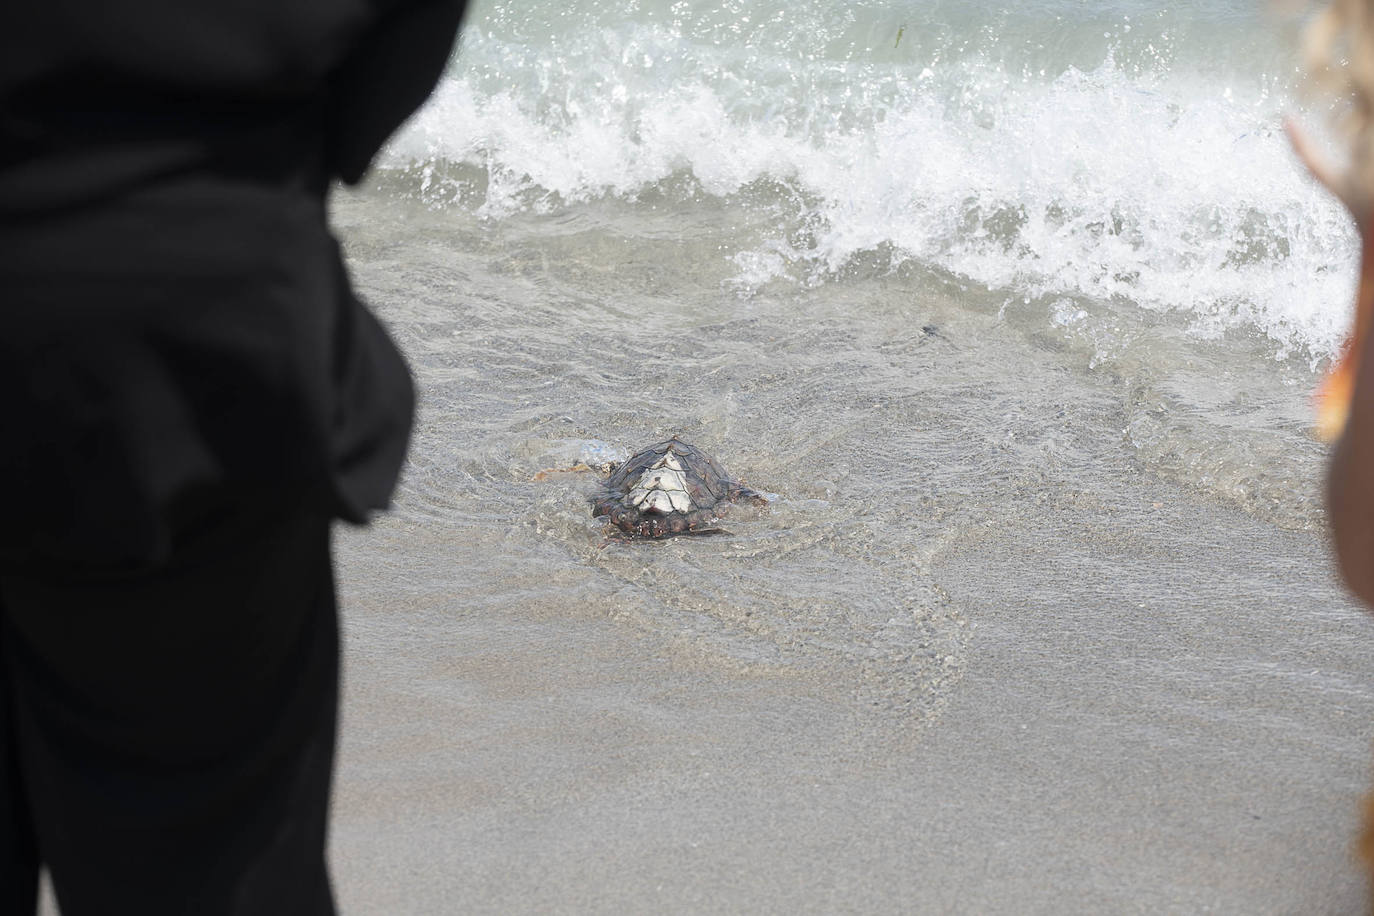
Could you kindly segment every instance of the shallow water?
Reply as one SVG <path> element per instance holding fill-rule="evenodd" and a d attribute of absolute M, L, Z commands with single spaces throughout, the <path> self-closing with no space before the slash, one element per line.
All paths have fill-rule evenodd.
<path fill-rule="evenodd" d="M 1252 331 L 1198 341 L 1185 317 L 1117 304 L 1011 299 L 940 271 L 875 259 L 847 267 L 844 281 L 801 288 L 778 280 L 741 296 L 731 286 L 734 265 L 715 241 L 722 232 L 741 233 L 740 211 L 710 199 L 627 215 L 616 202 L 495 220 L 425 205 L 395 193 L 384 178 L 371 188 L 338 197 L 334 211 L 358 282 L 407 350 L 422 386 L 421 414 L 397 510 L 398 520 L 441 540 L 481 539 L 486 551 L 464 551 L 477 604 L 487 587 L 505 594 L 509 568 L 540 570 L 520 587 L 523 601 L 556 609 L 568 581 L 591 569 L 607 613 L 654 632 L 677 634 L 693 654 L 746 670 L 844 678 L 875 705 L 919 716 L 937 713 L 966 664 L 971 624 L 936 573 L 947 552 L 1069 506 L 1105 531 L 1131 528 L 1117 495 L 1171 481 L 1287 529 L 1320 524 L 1315 485 L 1323 451 L 1307 434 L 1307 362 L 1275 360 L 1270 342 Z M 773 498 L 765 512 L 737 511 L 725 523 L 729 536 L 630 545 L 610 538 L 588 509 L 599 475 L 566 473 L 535 480 L 541 470 L 614 461 L 671 434 L 714 453 L 734 475 Z M 1050 533 L 1030 529 L 1016 536 L 1028 551 Z"/>

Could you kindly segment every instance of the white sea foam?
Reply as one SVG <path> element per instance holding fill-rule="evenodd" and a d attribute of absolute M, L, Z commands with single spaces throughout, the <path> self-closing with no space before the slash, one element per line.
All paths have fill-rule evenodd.
<path fill-rule="evenodd" d="M 775 238 L 739 242 L 737 287 L 747 291 L 769 281 L 842 282 L 843 269 L 857 256 L 881 248 L 1017 297 L 1086 297 L 1181 313 L 1199 335 L 1253 328 L 1273 339 L 1279 350 L 1318 359 L 1333 354 L 1348 320 L 1357 250 L 1348 220 L 1298 169 L 1277 123 L 1290 102 L 1287 84 L 1263 73 L 1211 72 L 1195 61 L 1185 65 L 1137 29 L 1129 49 L 1117 42 L 1091 67 L 1007 54 L 1004 47 L 969 40 L 950 48 L 928 38 L 913 60 L 873 54 L 808 53 L 794 34 L 770 47 L 757 44 L 759 33 L 713 43 L 692 36 L 679 20 L 607 23 L 524 43 L 475 24 L 466 35 L 460 63 L 429 105 L 391 146 L 386 166 L 415 169 L 428 200 L 461 201 L 493 219 L 607 197 L 632 201 L 671 177 L 689 173 L 700 191 L 745 206 L 767 205 L 786 213 Z M 453 164 L 475 167 L 482 180 L 454 176 Z M 761 182 L 776 192 L 740 195 Z M 834 49 L 833 33 L 815 46 Z"/>

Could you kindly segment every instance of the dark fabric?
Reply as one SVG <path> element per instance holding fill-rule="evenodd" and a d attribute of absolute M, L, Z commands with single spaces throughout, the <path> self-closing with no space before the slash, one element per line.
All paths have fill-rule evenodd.
<path fill-rule="evenodd" d="M 170 562 L 154 574 L 71 581 L 11 574 L 0 576 L 0 780 L 0 902 L 6 914 L 31 912 L 38 849 L 51 874 L 63 916 L 90 914 L 326 914 L 334 912 L 323 855 L 338 688 L 338 642 L 327 519 L 309 512 L 275 516 L 222 509 L 209 513 L 176 549 Z"/>
<path fill-rule="evenodd" d="M 165 560 L 180 528 L 206 498 L 225 491 L 263 506 L 296 493 L 325 513 L 358 523 L 388 503 L 404 456 L 413 408 L 411 379 L 388 335 L 354 296 L 324 215 L 324 192 L 334 179 L 357 180 L 389 133 L 423 101 L 447 61 L 464 5 L 456 0 L 52 0 L 9 7 L 0 23 L 0 503 L 7 511 L 0 531 L 0 569 L 44 568 L 103 573 L 152 569 Z"/>
<path fill-rule="evenodd" d="M 45 0 L 7 4 L 0 18 L 0 538 L 0 913 L 31 913 L 37 869 L 50 869 L 63 914 L 328 914 L 333 910 L 323 857 L 334 738 L 338 648 L 327 535 L 331 516 L 359 522 L 390 499 L 404 455 L 414 403 L 410 377 L 394 345 L 353 293 L 325 216 L 325 194 L 333 180 L 357 181 L 385 139 L 424 99 L 446 63 L 463 7 L 460 0 Z"/>
<path fill-rule="evenodd" d="M 39 858 L 32 817 L 22 779 L 17 742 L 13 738 L 15 712 L 13 695 L 0 676 L 0 912 L 17 916 L 27 916 L 35 911 L 37 901 Z M 0 627 L 0 658 L 3 658 L 5 642 L 3 627 Z"/>
<path fill-rule="evenodd" d="M 426 98 L 438 73 L 433 64 L 446 59 L 452 44 L 452 35 L 462 13 L 463 3 L 450 0 L 426 0 L 422 2 L 396 3 L 386 10 L 366 43 L 360 43 L 331 77 L 331 92 L 326 112 L 329 138 L 327 160 L 330 171 L 350 184 L 360 179 L 377 149 L 397 125 L 396 110 L 412 111 Z"/>
<path fill-rule="evenodd" d="M 304 156 L 320 162 L 323 180 L 357 181 L 384 140 L 426 97 L 445 66 L 464 7 L 461 0 L 46 0 L 39 3 L 8 3 L 0 23 L 0 216 L 43 212 L 92 202 L 171 175 L 216 169 L 267 175 L 294 170 Z"/>
<path fill-rule="evenodd" d="M 350 291 L 336 244 L 324 228 L 323 204 L 313 196 L 220 179 L 185 180 L 127 195 L 98 208 L 31 222 L 23 232 L 0 232 L 0 288 L 5 291 L 0 339 L 0 477 L 8 523 L 0 527 L 0 568 L 55 567 L 101 571 L 153 568 L 166 557 L 178 527 L 205 494 L 228 490 L 261 506 L 302 497 L 322 511 L 356 522 L 387 502 L 403 459 L 412 407 L 409 375 L 388 337 Z"/>

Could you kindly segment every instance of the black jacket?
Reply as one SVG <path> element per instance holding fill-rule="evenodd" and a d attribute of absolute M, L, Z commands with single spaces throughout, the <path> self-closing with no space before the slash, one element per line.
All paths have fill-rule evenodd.
<path fill-rule="evenodd" d="M 389 338 L 353 294 L 325 220 L 324 195 L 331 181 L 357 182 L 388 135 L 424 100 L 447 63 L 462 11 L 462 0 L 45 0 L 8 9 L 0 35 L 0 513 L 0 568 L 44 564 L 95 570 L 134 570 L 157 565 L 186 531 L 228 504 L 280 511 L 305 506 L 358 522 L 388 502 L 404 455 L 413 404 L 410 376 Z"/>

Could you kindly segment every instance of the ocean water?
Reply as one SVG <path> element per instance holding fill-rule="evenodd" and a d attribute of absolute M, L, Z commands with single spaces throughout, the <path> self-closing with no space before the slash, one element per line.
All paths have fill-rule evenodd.
<path fill-rule="evenodd" d="M 1280 127 L 1285 112 L 1319 125 L 1323 108 L 1299 95 L 1291 22 L 1240 0 L 904 4 L 567 0 L 557 3 L 475 2 L 451 67 L 430 103 L 394 138 L 365 187 L 337 195 L 334 215 L 360 287 L 407 350 L 421 383 L 422 414 L 392 527 L 469 565 L 474 607 L 516 600 L 551 609 L 576 601 L 651 631 L 676 633 L 687 657 L 780 676 L 846 678 L 877 707 L 935 714 L 967 663 L 973 621 L 941 578 L 952 557 L 999 540 L 1036 550 L 1072 516 L 1103 540 L 1185 500 L 1258 520 L 1275 532 L 1321 529 L 1318 481 L 1325 450 L 1311 435 L 1310 394 L 1349 322 L 1358 247 L 1349 221 L 1295 164 Z M 729 519 L 729 536 L 634 546 L 611 541 L 587 510 L 596 472 L 537 474 L 544 469 L 601 465 L 673 433 L 701 445 L 773 503 Z M 1126 558 L 1109 573 L 1171 600 L 1170 585 Z"/>
<path fill-rule="evenodd" d="M 476 5 L 454 67 L 433 103 L 391 150 L 387 168 L 411 171 L 423 201 L 499 221 L 523 215 L 572 214 L 593 203 L 625 203 L 624 222 L 666 203 L 718 202 L 749 230 L 720 233 L 721 252 L 735 264 L 729 285 L 745 297 L 773 280 L 807 287 L 844 280 L 875 259 L 947 272 L 1016 300 L 1119 302 L 1184 318 L 1199 336 L 1246 330 L 1271 339 L 1279 356 L 1328 357 L 1337 345 L 1352 284 L 1351 234 L 1343 216 L 1296 170 L 1278 127 L 1284 111 L 1297 111 L 1290 25 L 1252 2 L 1208 2 L 1175 4 L 1077 3 L 791 4 L 591 3 Z"/>

